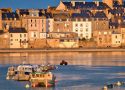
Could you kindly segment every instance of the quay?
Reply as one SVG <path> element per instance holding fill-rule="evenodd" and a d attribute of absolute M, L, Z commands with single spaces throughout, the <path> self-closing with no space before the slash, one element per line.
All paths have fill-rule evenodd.
<path fill-rule="evenodd" d="M 51 49 L 53 48 L 43 49 L 38 48 L 36 49 L 0 49 L 0 53 L 16 53 L 21 52 L 19 53 L 28 52 L 125 52 L 125 49 L 123 48 L 77 48 L 63 49 Z"/>

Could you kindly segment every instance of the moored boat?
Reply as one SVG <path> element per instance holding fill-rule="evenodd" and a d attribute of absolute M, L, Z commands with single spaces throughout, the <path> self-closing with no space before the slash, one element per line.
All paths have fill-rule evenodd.
<path fill-rule="evenodd" d="M 43 73 L 47 72 L 46 73 L 51 70 L 54 70 L 56 67 L 53 65 L 48 65 L 50 64 L 44 65 L 34 65 L 26 64 L 22 64 L 16 67 L 9 67 L 8 70 L 7 77 L 5 78 L 9 80 L 10 79 L 21 81 L 26 81 L 30 80 L 31 77 L 30 76 L 31 73 L 41 72 L 45 72 Z"/>
<path fill-rule="evenodd" d="M 36 73 L 31 73 L 30 75 L 31 79 L 30 77 L 31 86 L 34 87 L 50 87 L 55 86 L 55 81 L 56 78 L 53 73 L 52 75 L 52 72 L 34 72 Z"/>
<path fill-rule="evenodd" d="M 6 79 L 10 80 L 8 79 L 19 80 L 19 81 L 22 80 L 20 81 L 24 80 L 22 81 L 29 80 L 30 76 L 29 78 L 30 73 L 34 72 L 33 71 L 33 69 L 32 65 L 24 64 L 21 65 L 17 66 L 18 67 L 13 67 L 13 66 L 8 68 L 7 76 Z"/>
<path fill-rule="evenodd" d="M 12 79 L 15 75 L 15 68 L 16 67 L 12 66 L 8 68 L 8 70 L 6 79 L 8 80 Z"/>

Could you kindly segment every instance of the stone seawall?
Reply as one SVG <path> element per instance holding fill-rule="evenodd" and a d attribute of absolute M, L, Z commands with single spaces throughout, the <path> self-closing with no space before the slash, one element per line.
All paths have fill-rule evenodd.
<path fill-rule="evenodd" d="M 83 49 L 0 49 L 0 53 L 5 53 L 9 52 L 7 53 L 11 52 L 15 53 L 22 52 L 125 52 L 125 49 L 117 49 L 119 48 L 111 49 L 104 49 L 106 48 L 100 49 L 90 49 L 84 48 L 86 49 L 81 48 Z"/>

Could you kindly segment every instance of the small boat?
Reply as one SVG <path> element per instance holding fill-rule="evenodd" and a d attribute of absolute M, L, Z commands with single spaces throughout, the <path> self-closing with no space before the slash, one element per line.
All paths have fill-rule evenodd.
<path fill-rule="evenodd" d="M 41 65 L 40 67 L 41 71 L 45 72 L 48 71 L 56 69 L 57 67 L 54 65 L 46 64 L 48 65 Z"/>
<path fill-rule="evenodd" d="M 6 79 L 8 80 L 12 79 L 15 75 L 15 68 L 16 67 L 12 66 L 8 68 L 8 70 Z"/>
<path fill-rule="evenodd" d="M 64 60 L 63 59 L 60 63 L 60 65 L 69 65 L 67 64 L 69 63 Z"/>
<path fill-rule="evenodd" d="M 36 73 L 31 73 L 30 75 L 31 79 L 30 77 L 30 82 L 32 87 L 50 87 L 55 86 L 55 81 L 56 77 L 51 73 L 53 72 L 34 72 Z"/>

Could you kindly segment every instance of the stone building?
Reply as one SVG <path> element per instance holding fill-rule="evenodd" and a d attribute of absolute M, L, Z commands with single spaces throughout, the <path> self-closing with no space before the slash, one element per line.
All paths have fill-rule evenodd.
<path fill-rule="evenodd" d="M 60 14 L 56 14 L 53 16 L 54 20 L 53 27 L 53 32 L 72 32 L 72 24 L 71 19 L 69 14 L 61 13 Z"/>
<path fill-rule="evenodd" d="M 83 38 L 88 40 L 92 38 L 92 15 L 90 11 L 83 11 L 83 12 L 79 14 L 80 13 L 73 13 L 72 16 L 72 28 L 73 32 L 77 33 L 79 38 L 79 39 L 83 39 Z"/>
<path fill-rule="evenodd" d="M 118 32 L 114 31 L 112 33 L 112 47 L 121 47 L 122 43 L 122 34 Z"/>
<path fill-rule="evenodd" d="M 17 26 L 17 28 L 21 27 L 21 22 L 20 18 L 18 14 L 14 12 L 3 12 L 2 15 L 2 27 L 6 33 L 9 29 L 10 28 L 16 28 Z"/>
<path fill-rule="evenodd" d="M 9 28 L 9 44 L 10 48 L 28 48 L 28 35 L 26 30 L 24 29 L 26 28 Z"/>
<path fill-rule="evenodd" d="M 0 48 L 9 48 L 9 33 L 8 32 L 6 33 L 2 30 L 0 30 Z"/>

